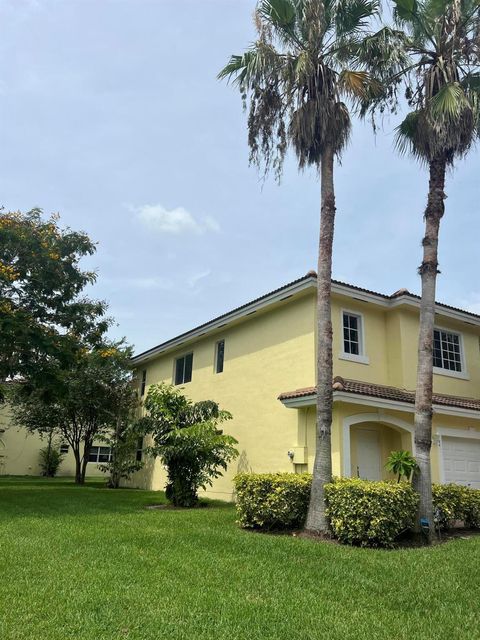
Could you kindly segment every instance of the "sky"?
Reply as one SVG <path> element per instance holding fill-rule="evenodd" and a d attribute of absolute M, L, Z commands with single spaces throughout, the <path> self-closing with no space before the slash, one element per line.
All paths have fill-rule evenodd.
<path fill-rule="evenodd" d="M 270 177 L 264 183 L 248 161 L 246 121 L 238 91 L 215 77 L 232 53 L 242 53 L 254 39 L 251 0 L 0 0 L 0 205 L 11 211 L 41 207 L 45 213 L 60 212 L 62 225 L 87 232 L 97 244 L 97 253 L 84 264 L 99 276 L 89 295 L 108 301 L 116 322 L 111 335 L 126 337 L 138 353 L 305 274 L 316 267 L 319 218 L 319 181 L 313 169 L 299 174 L 293 157 L 288 159 L 280 186 Z M 375 137 L 369 124 L 355 121 L 351 143 L 336 170 L 337 216 L 334 249 L 334 278 L 387 294 L 404 287 L 418 294 L 421 244 L 428 175 L 412 159 L 399 157 L 393 148 L 394 130 L 402 114 L 387 120 Z M 480 154 L 475 150 L 448 175 L 446 213 L 441 229 L 438 301 L 480 312 L 478 245 L 480 233 Z"/>

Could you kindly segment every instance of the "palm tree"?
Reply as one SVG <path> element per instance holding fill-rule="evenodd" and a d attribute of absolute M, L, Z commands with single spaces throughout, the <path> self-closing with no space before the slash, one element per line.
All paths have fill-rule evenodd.
<path fill-rule="evenodd" d="M 412 110 L 397 129 L 396 146 L 401 153 L 408 153 L 429 167 L 429 185 L 427 205 L 424 213 L 425 233 L 423 240 L 423 257 L 419 272 L 422 284 L 415 411 L 415 434 L 416 456 L 419 472 L 415 474 L 415 486 L 420 495 L 419 520 L 423 518 L 429 522 L 431 531 L 433 519 L 430 461 L 432 421 L 433 359 L 436 279 L 438 272 L 438 241 L 440 222 L 444 214 L 445 186 L 446 169 L 467 153 L 478 136 L 480 127 L 479 113 L 480 97 L 480 5 L 478 0 L 395 0 L 395 21 L 405 35 L 403 46 L 410 59 L 409 64 L 394 77 L 395 82 L 402 76 L 407 82 L 406 98 Z"/>
<path fill-rule="evenodd" d="M 324 504 L 324 486 L 332 477 L 331 454 L 332 389 L 333 368 L 332 357 L 331 287 L 332 253 L 335 213 L 334 162 L 346 147 L 351 129 L 351 118 L 344 99 L 362 103 L 379 93 L 380 85 L 359 62 L 359 53 L 368 41 L 371 51 L 375 36 L 370 30 L 370 24 L 379 11 L 379 0 L 259 0 L 254 14 L 258 40 L 242 55 L 233 55 L 218 77 L 234 80 L 240 90 L 246 108 L 248 103 L 248 139 L 251 161 L 258 166 L 263 164 L 266 174 L 271 168 L 280 178 L 284 158 L 288 148 L 293 147 L 300 169 L 313 165 L 319 172 L 321 187 L 321 206 L 317 280 L 317 420 L 316 450 L 311 494 L 306 526 L 307 530 L 325 534 L 328 529 Z"/>

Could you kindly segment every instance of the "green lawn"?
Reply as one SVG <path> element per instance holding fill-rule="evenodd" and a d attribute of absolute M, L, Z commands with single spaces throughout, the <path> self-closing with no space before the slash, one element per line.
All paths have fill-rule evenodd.
<path fill-rule="evenodd" d="M 236 528 L 234 509 L 229 505 L 211 502 L 207 508 L 190 511 L 146 510 L 144 505 L 162 501 L 162 494 L 130 490 L 111 491 L 94 482 L 80 489 L 66 480 L 2 478 L 0 482 L 0 639 L 4 640 L 44 640 L 177 639 L 240 640 L 271 639 L 388 640 L 480 638 L 480 538 L 461 539 L 430 549 L 379 551 L 356 549 L 290 537 L 247 533 Z"/>

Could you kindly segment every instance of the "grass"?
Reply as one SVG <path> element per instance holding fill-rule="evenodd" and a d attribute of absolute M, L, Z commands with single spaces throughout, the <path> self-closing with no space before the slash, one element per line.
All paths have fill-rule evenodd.
<path fill-rule="evenodd" d="M 268 640 L 345 640 L 480 639 L 480 537 L 458 539 L 433 548 L 390 551 L 363 550 L 290 537 L 248 533 L 236 528 L 234 508 L 224 503 L 210 501 L 208 508 L 189 511 L 144 509 L 146 505 L 164 500 L 162 494 L 136 490 L 106 490 L 97 481 L 80 488 L 63 479 L 1 478 L 0 483 L 0 639 L 5 640 L 110 640 L 117 639 Z"/>

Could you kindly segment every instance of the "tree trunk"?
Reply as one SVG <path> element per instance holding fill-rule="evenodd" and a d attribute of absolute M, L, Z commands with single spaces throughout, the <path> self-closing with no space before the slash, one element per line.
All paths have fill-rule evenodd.
<path fill-rule="evenodd" d="M 83 453 L 83 457 L 81 463 L 81 479 L 80 484 L 84 484 L 85 482 L 86 471 L 90 453 L 92 445 L 91 442 L 85 441 L 84 446 Z"/>
<path fill-rule="evenodd" d="M 84 484 L 84 478 L 82 478 L 82 462 L 79 448 L 79 444 L 75 447 L 72 447 L 75 459 L 75 484 Z"/>
<path fill-rule="evenodd" d="M 324 534 L 328 532 L 328 523 L 325 512 L 324 493 L 324 485 L 332 480 L 331 445 L 333 360 L 332 354 L 331 286 L 333 238 L 334 234 L 335 204 L 334 184 L 333 180 L 334 154 L 332 149 L 328 148 L 323 153 L 321 163 L 321 208 L 317 281 L 317 407 L 316 448 L 310 499 L 306 523 L 305 527 L 307 531 Z"/>
<path fill-rule="evenodd" d="M 117 456 L 120 444 L 121 430 L 121 419 L 117 416 L 115 431 L 115 436 L 113 445 L 112 450 L 112 458 L 110 466 L 110 475 L 108 483 L 109 488 L 118 489 L 120 484 L 120 476 L 118 460 Z"/>
<path fill-rule="evenodd" d="M 420 530 L 420 519 L 426 519 L 429 524 L 429 542 L 432 537 L 434 529 L 433 514 L 430 458 L 432 427 L 433 365 L 433 340 L 435 317 L 435 304 L 436 282 L 438 271 L 438 239 L 440 222 L 444 212 L 446 161 L 442 159 L 435 159 L 430 164 L 430 172 L 428 202 L 425 212 L 425 236 L 422 242 L 423 248 L 423 259 L 419 271 L 421 276 L 422 288 L 418 350 L 417 381 L 415 403 L 415 454 L 419 470 L 415 473 L 413 485 L 420 497 L 418 516 L 416 530 Z"/>

